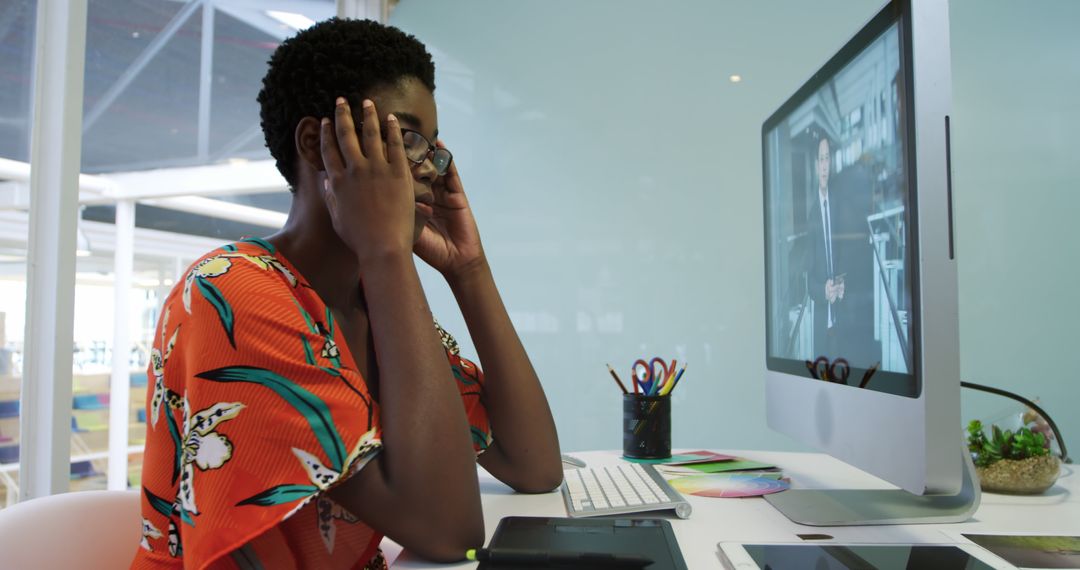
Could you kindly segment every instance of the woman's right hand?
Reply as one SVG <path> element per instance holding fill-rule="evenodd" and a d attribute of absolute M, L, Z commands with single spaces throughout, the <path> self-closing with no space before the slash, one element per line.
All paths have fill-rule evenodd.
<path fill-rule="evenodd" d="M 357 256 L 370 331 L 379 368 L 379 416 L 383 446 L 396 452 L 378 454 L 370 464 L 331 489 L 331 496 L 347 510 L 422 557 L 444 562 L 460 560 L 465 550 L 483 544 L 484 526 L 475 461 L 466 414 L 443 349 L 432 323 L 432 316 L 412 257 L 415 220 L 414 178 L 404 151 L 400 126 L 395 118 L 387 115 L 385 144 L 380 137 L 379 118 L 371 101 L 363 101 L 359 141 L 347 103 L 338 100 L 333 128 L 327 119 L 321 123 L 321 150 L 327 181 L 323 194 L 336 233 Z"/>
<path fill-rule="evenodd" d="M 415 211 L 410 164 L 404 153 L 401 131 L 396 117 L 388 115 L 386 141 L 382 139 L 379 119 L 373 102 L 365 99 L 362 104 L 361 136 L 358 140 L 350 108 L 346 100 L 340 96 L 336 102 L 334 122 L 325 117 L 321 122 L 321 153 L 326 174 L 323 195 L 336 233 L 357 256 L 361 271 L 387 257 L 412 255 L 415 218 Z"/>

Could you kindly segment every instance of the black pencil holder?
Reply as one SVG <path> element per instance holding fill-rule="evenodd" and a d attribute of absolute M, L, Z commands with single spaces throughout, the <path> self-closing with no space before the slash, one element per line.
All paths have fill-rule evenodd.
<path fill-rule="evenodd" d="M 624 457 L 635 459 L 662 459 L 671 457 L 671 400 L 669 396 L 648 396 L 630 393 L 623 396 L 623 451 Z"/>

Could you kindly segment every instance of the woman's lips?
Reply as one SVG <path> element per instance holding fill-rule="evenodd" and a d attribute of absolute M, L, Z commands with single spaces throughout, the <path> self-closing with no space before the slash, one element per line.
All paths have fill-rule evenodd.
<path fill-rule="evenodd" d="M 427 218 L 431 218 L 434 212 L 432 206 L 428 204 L 420 202 L 416 202 L 416 211 L 422 215 Z"/>

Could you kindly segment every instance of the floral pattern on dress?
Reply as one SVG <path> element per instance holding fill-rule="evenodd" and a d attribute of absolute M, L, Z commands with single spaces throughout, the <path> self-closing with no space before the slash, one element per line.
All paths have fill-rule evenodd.
<path fill-rule="evenodd" d="M 333 553 L 334 549 L 337 530 L 337 525 L 336 521 L 342 521 L 345 523 L 354 523 L 359 522 L 359 519 L 335 502 L 329 499 L 324 496 L 320 496 L 317 500 L 317 512 L 318 530 L 328 553 Z"/>
<path fill-rule="evenodd" d="M 446 351 L 453 356 L 458 356 L 460 353 L 459 345 L 452 335 L 448 332 L 435 320 L 434 325 L 442 343 Z"/>
<path fill-rule="evenodd" d="M 254 255 L 236 252 L 220 254 L 206 258 L 196 264 L 188 273 L 185 279 L 182 297 L 185 310 L 191 315 L 192 289 L 196 288 L 199 292 L 214 308 L 231 345 L 236 348 L 234 329 L 235 325 L 235 316 L 231 305 L 218 287 L 213 284 L 210 280 L 227 274 L 233 266 L 232 259 L 245 260 L 264 271 L 276 271 L 283 275 L 292 288 L 300 283 L 291 270 L 272 255 Z"/>
<path fill-rule="evenodd" d="M 180 325 L 175 328 L 167 343 L 165 339 L 171 310 L 166 306 L 162 319 L 160 346 L 152 347 L 150 362 L 151 371 L 154 378 L 154 383 L 149 416 L 152 429 L 156 427 L 160 415 L 161 405 L 166 396 L 165 379 L 165 366 L 177 341 L 180 329 Z"/>
<path fill-rule="evenodd" d="M 154 526 L 150 521 L 143 517 L 142 522 L 142 537 L 140 543 L 140 547 L 148 551 L 153 551 L 148 539 L 155 539 L 163 537 L 161 531 Z"/>
<path fill-rule="evenodd" d="M 204 471 L 221 468 L 232 456 L 233 445 L 228 438 L 214 431 L 220 424 L 236 417 L 244 407 L 240 402 L 219 403 L 193 414 L 190 413 L 190 406 L 185 397 L 184 404 L 184 432 L 183 430 L 180 490 L 178 498 L 182 512 L 191 515 L 199 515 L 199 510 L 196 504 L 194 484 L 194 467 Z"/>
<path fill-rule="evenodd" d="M 301 275 L 264 240 L 250 239 L 227 245 L 195 262 L 165 302 L 147 373 L 154 386 L 146 401 L 153 428 L 148 431 L 143 476 L 143 527 L 134 569 L 213 565 L 222 556 L 257 544 L 250 537 L 259 531 L 280 545 L 282 535 L 311 537 L 301 541 L 325 553 L 303 562 L 320 568 L 386 568 L 377 546 L 382 536 L 326 495 L 325 491 L 358 472 L 376 456 L 382 446 L 378 403 L 371 398 L 332 314 Z M 477 452 L 483 451 L 490 438 L 487 416 L 479 398 L 482 376 L 474 364 L 460 357 L 452 337 L 437 325 L 465 407 Z M 342 561 L 365 552 L 368 560 Z M 273 557 L 273 548 L 261 553 Z"/>

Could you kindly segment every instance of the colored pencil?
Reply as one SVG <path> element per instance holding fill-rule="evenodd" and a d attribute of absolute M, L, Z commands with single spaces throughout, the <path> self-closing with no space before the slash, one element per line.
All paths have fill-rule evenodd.
<path fill-rule="evenodd" d="M 675 377 L 669 386 L 665 386 L 666 391 L 662 391 L 660 395 L 667 395 L 671 393 L 674 389 L 688 366 L 687 362 L 682 368 Z"/>
<path fill-rule="evenodd" d="M 624 394 L 627 394 L 628 392 L 623 383 L 619 378 L 617 374 L 611 366 L 610 364 L 607 364 L 607 367 L 612 377 L 618 385 Z"/>

